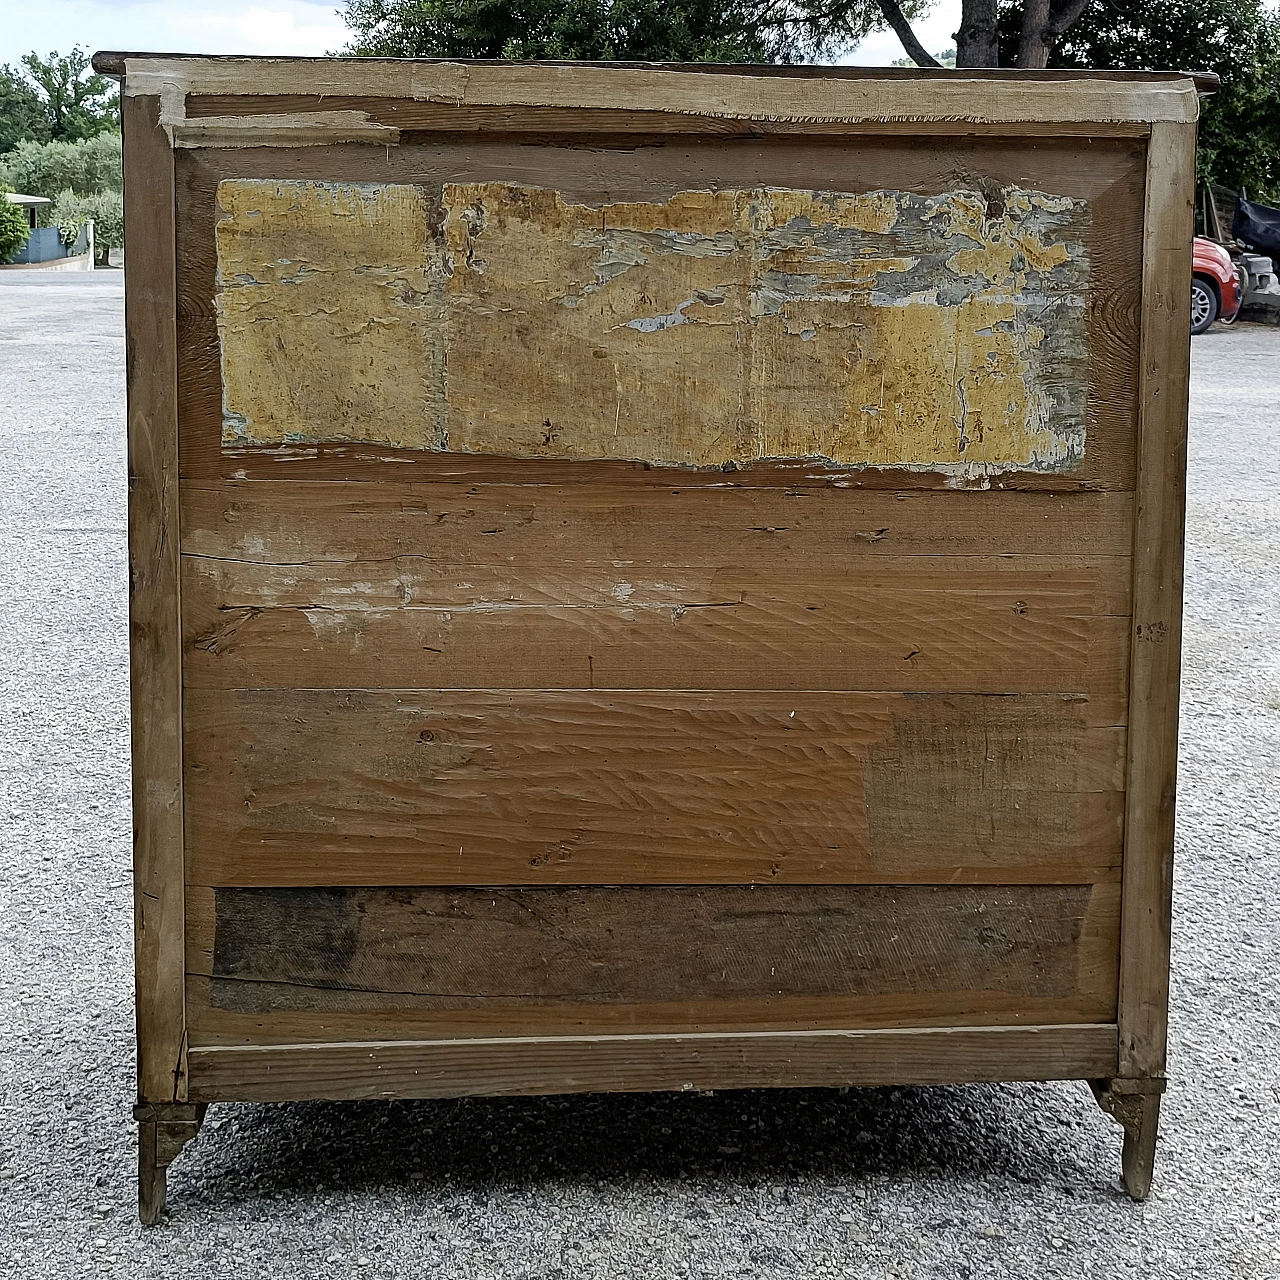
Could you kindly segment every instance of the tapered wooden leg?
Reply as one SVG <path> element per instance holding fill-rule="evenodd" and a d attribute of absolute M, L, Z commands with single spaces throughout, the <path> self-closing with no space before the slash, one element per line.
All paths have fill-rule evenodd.
<path fill-rule="evenodd" d="M 1141 1111 L 1136 1128 L 1126 1126 L 1122 1157 L 1122 1170 L 1126 1187 L 1134 1200 L 1141 1201 L 1146 1198 L 1152 1182 L 1161 1096 L 1157 1093 L 1139 1094 Z"/>
<path fill-rule="evenodd" d="M 1140 1202 L 1146 1199 L 1152 1183 L 1161 1096 L 1165 1083 L 1164 1079 L 1147 1079 L 1139 1080 L 1114 1079 L 1089 1082 L 1100 1107 L 1123 1127 L 1122 1173 L 1126 1188 L 1133 1199 Z"/>
<path fill-rule="evenodd" d="M 150 1227 L 158 1222 L 165 1206 L 167 1177 L 167 1167 L 157 1162 L 158 1123 L 154 1121 L 142 1121 L 139 1130 L 139 1177 L 138 1200 L 140 1221 Z"/>
<path fill-rule="evenodd" d="M 139 1218 L 144 1225 L 156 1225 L 165 1209 L 168 1166 L 184 1147 L 196 1137 L 206 1109 L 205 1104 L 144 1104 L 135 1108 L 134 1114 L 139 1123 Z"/>

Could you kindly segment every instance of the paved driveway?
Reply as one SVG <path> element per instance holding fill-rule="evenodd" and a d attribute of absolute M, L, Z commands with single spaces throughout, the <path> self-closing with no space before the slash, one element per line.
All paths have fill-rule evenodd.
<path fill-rule="evenodd" d="M 169 1224 L 144 1233 L 134 1219 L 129 853 L 122 289 L 118 274 L 38 279 L 0 272 L 0 1031 L 0 1275 L 20 1277 L 646 1277 L 1184 1277 L 1210 1280 L 1280 1276 L 1280 527 L 1280 330 L 1243 325 L 1195 341 L 1183 760 L 1179 820 L 1171 1075 L 1154 1193 L 1140 1208 L 1117 1189 L 1120 1132 L 1097 1111 L 1083 1084 L 824 1092 L 214 1108 L 202 1137 L 171 1170 Z"/>

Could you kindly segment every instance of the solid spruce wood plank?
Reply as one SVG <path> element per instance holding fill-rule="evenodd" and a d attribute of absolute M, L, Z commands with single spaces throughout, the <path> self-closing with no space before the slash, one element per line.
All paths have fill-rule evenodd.
<path fill-rule="evenodd" d="M 510 1035 L 547 1036 L 586 1034 L 673 1034 L 759 1030 L 828 1030 L 921 1027 L 1064 1024 L 1115 1019 L 1116 928 L 1113 920 L 1111 929 L 1089 945 L 1094 967 L 1071 997 L 1042 997 L 996 992 L 917 993 L 851 997 L 790 997 L 767 1000 L 676 1001 L 657 1004 L 599 1005 L 525 1005 L 504 1009 L 471 1008 L 428 1010 L 275 1010 L 270 1014 L 233 1012 L 213 1005 L 208 962 L 188 973 L 188 1011 L 191 1047 L 230 1045 L 365 1041 L 374 1038 L 412 1040 Z"/>
<path fill-rule="evenodd" d="M 1090 704 L 1072 697 L 888 696 L 834 693 L 354 691 L 300 689 L 187 692 L 189 881 L 222 885 L 427 884 L 1074 882 L 1115 876 L 1122 842 L 1124 729 L 1089 723 Z"/>
<path fill-rule="evenodd" d="M 1027 693 L 1072 692 L 1107 700 L 1125 688 L 1129 626 L 1127 614 L 1095 613 L 1099 574 L 1090 570 L 930 570 L 913 563 L 894 573 L 886 562 L 852 579 L 759 582 L 643 608 L 627 603 L 588 605 L 484 601 L 465 606 L 364 604 L 356 593 L 276 606 L 221 596 L 219 574 L 188 560 L 183 582 L 186 685 L 192 689 L 292 687 L 375 688 L 857 689 L 890 692 Z"/>
<path fill-rule="evenodd" d="M 778 1087 L 858 1086 L 1094 1078 L 1113 1074 L 1117 1056 L 1114 1024 L 1076 1026 L 758 1033 L 738 1035 L 569 1037 L 284 1046 L 203 1048 L 191 1052 L 192 1096 L 205 1101 L 441 1097 L 590 1092 Z"/>
<path fill-rule="evenodd" d="M 1195 127 L 1163 125 L 1153 130 L 1149 151 L 1143 273 L 1144 284 L 1139 462 L 1134 560 L 1134 591 L 1122 945 L 1119 1005 L 1120 1074 L 1127 1078 L 1161 1077 L 1166 1065 L 1181 633 L 1189 365 L 1189 291 L 1194 213 Z"/>
<path fill-rule="evenodd" d="M 705 68 L 695 75 L 683 68 L 636 64 L 489 63 L 463 60 L 369 59 L 176 58 L 144 54 L 125 58 L 123 94 L 165 94 L 167 124 L 180 129 L 186 118 L 186 97 L 241 92 L 248 86 L 257 94 L 369 95 L 441 102 L 461 106 L 535 106 L 642 111 L 660 102 L 665 110 L 705 118 L 859 122 L 914 122 L 953 119 L 996 124 L 1027 122 L 1194 122 L 1197 115 L 1197 90 L 1191 76 L 1114 78 L 1079 72 L 1063 77 L 971 76 L 962 71 L 943 77 L 832 74 L 824 67 L 803 76 L 780 74 L 772 67 Z"/>
<path fill-rule="evenodd" d="M 123 107 L 126 232 L 133 250 L 128 258 L 125 309 L 128 404 L 130 635 L 133 783 L 135 937 L 139 1099 L 148 1103 L 186 1100 L 183 935 L 184 904 L 179 546 L 174 190 L 173 159 L 155 97 L 132 97 Z"/>
<path fill-rule="evenodd" d="M 688 489 L 669 476 L 665 486 L 576 486 L 438 483 L 369 483 L 319 480 L 232 481 L 207 487 L 189 481 L 182 486 L 183 555 L 337 573 L 355 562 L 396 562 L 395 571 L 438 569 L 441 579 L 465 566 L 472 572 L 572 566 L 574 573 L 609 568 L 615 582 L 642 556 L 651 568 L 723 569 L 729 561 L 768 575 L 813 571 L 815 553 L 831 566 L 855 573 L 872 557 L 945 556 L 949 558 L 1007 556 L 1131 558 L 1133 497 L 1124 491 L 1059 494 L 1001 491 L 873 491 L 824 488 Z M 1117 568 L 1127 598 L 1129 567 Z"/>
<path fill-rule="evenodd" d="M 541 1006 L 626 1006 L 705 1002 L 935 995 L 933 1014 L 944 1013 L 951 996 L 1021 996 L 1042 1002 L 1094 999 L 1093 1021 L 1111 1016 L 1117 894 L 1113 886 L 709 886 L 579 887 L 220 888 L 215 891 L 210 1000 L 214 1007 L 242 1013 L 502 1009 L 518 1025 L 522 1008 Z"/>
<path fill-rule="evenodd" d="M 455 559 L 435 552 L 431 536 L 422 539 L 423 548 L 389 555 L 342 557 L 340 525 L 329 541 L 318 535 L 308 550 L 296 539 L 292 558 L 279 561 L 184 555 L 183 570 L 197 611 L 211 596 L 214 608 L 229 619 L 242 609 L 326 609 L 340 613 L 394 609 L 435 609 L 450 613 L 550 608 L 619 611 L 628 619 L 652 610 L 678 622 L 679 609 L 800 604 L 810 613 L 852 597 L 873 614 L 877 595 L 899 583 L 902 592 L 953 592 L 960 597 L 1012 592 L 1010 607 L 1033 607 L 1029 592 L 1037 589 L 1046 604 L 1061 604 L 1093 617 L 1129 617 L 1131 563 L 1127 556 L 1023 556 L 1008 552 L 995 556 L 862 554 L 856 530 L 844 533 L 845 547 L 826 547 L 811 538 L 742 537 L 737 546 L 722 540 L 662 554 L 661 535 L 637 527 L 629 544 L 606 558 L 608 535 L 574 544 L 568 528 L 551 548 L 502 524 L 487 529 Z M 668 511 L 667 531 L 677 536 L 686 523 L 678 507 Z M 888 537 L 885 528 L 865 530 L 868 539 Z M 266 541 L 250 534 L 252 546 Z"/>
<path fill-rule="evenodd" d="M 576 60 L 539 60 L 542 66 L 575 67 L 585 66 L 653 70 L 693 74 L 739 75 L 821 79 L 927 80 L 949 78 L 955 73 L 945 68 L 891 67 L 867 67 L 851 65 L 716 63 L 712 62 L 584 61 Z M 1124 81 L 1152 85 L 1190 79 L 1200 92 L 1213 92 L 1220 83 L 1218 75 L 1204 71 L 1150 71 L 1119 69 L 1028 69 L 968 68 L 964 75 L 972 80 L 1071 81 L 1078 79 Z M 127 59 L 171 62 L 245 62 L 245 55 L 211 55 L 174 52 L 101 50 L 92 56 L 95 71 L 118 78 L 124 76 Z M 484 67 L 509 65 L 506 59 L 461 58 L 445 60 L 455 64 Z M 274 64 L 286 62 L 315 62 L 315 58 L 275 56 L 257 60 Z M 241 83 L 235 92 L 250 93 L 251 88 Z M 432 63 L 437 59 L 420 59 Z"/>
<path fill-rule="evenodd" d="M 368 123 L 393 128 L 401 133 L 466 133 L 482 136 L 509 133 L 541 135 L 687 135 L 738 138 L 773 136 L 849 138 L 852 134 L 919 132 L 957 136 L 1146 137 L 1152 127 L 1146 122 L 1109 122 L 1025 121 L 997 124 L 960 120 L 896 121 L 890 122 L 863 121 L 854 126 L 842 121 L 727 119 L 692 116 L 659 109 L 625 110 L 594 108 L 523 106 L 463 106 L 410 99 L 353 94 L 324 96 L 311 93 L 261 95 L 239 92 L 187 96 L 185 130 L 189 139 L 210 142 L 217 135 L 201 133 L 196 123 L 222 126 L 228 139 L 253 127 L 252 117 L 266 115 L 296 117 L 290 124 L 296 128 L 305 127 L 307 117 L 315 113 L 356 112 Z"/>

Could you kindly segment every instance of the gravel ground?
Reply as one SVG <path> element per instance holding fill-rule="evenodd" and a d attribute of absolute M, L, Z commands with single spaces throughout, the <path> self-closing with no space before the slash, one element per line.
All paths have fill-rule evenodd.
<path fill-rule="evenodd" d="M 1280 905 L 1280 330 L 1245 325 L 1196 339 L 1171 1069 L 1154 1194 L 1138 1207 L 1118 1190 L 1119 1131 L 1095 1107 L 1084 1084 L 388 1104 L 219 1107 L 170 1173 L 170 1221 L 149 1232 L 136 1224 L 132 1090 L 122 291 L 118 274 L 33 278 L 0 272 L 0 530 L 4 612 L 0 649 L 0 1274 L 16 1276 L 527 1277 L 1099 1277 L 1280 1277 L 1280 1003 L 1277 988 Z"/>

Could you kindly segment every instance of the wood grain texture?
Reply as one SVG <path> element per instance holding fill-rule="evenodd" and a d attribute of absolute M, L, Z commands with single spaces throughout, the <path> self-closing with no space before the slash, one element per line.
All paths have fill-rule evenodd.
<path fill-rule="evenodd" d="M 1095 1078 L 1113 1074 L 1117 1055 L 1115 1025 L 856 1032 L 758 1033 L 740 1035 L 523 1038 L 331 1045 L 204 1048 L 191 1053 L 192 1096 L 205 1101 L 438 1097 L 589 1092 L 937 1083 Z"/>
<path fill-rule="evenodd" d="M 331 483 L 266 484 L 248 481 L 221 490 L 185 489 L 183 544 L 189 573 L 216 613 L 201 613 L 197 640 L 246 609 L 316 608 L 347 612 L 403 606 L 493 612 L 533 606 L 616 610 L 629 617 L 655 611 L 676 625 L 691 607 L 744 605 L 768 586 L 779 601 L 778 584 L 807 582 L 805 608 L 861 583 L 872 594 L 883 579 L 965 589 L 979 579 L 998 587 L 1033 573 L 1093 581 L 1089 617 L 1128 615 L 1132 504 L 1127 494 L 1040 495 L 998 493 L 854 494 L 842 491 L 619 489 L 591 486 L 523 488 Z"/>
<path fill-rule="evenodd" d="M 1163 1073 L 1167 1009 L 1194 87 L 1188 78 L 831 73 L 127 57 L 131 534 L 140 1094 L 148 1102 L 1085 1078 L 1146 1081 Z M 290 346 L 330 303 L 376 328 L 413 302 L 436 306 L 435 251 L 448 252 L 465 305 L 447 320 L 473 358 L 448 387 L 432 338 L 390 343 L 363 372 L 364 339 L 340 368 L 320 341 L 327 390 Z M 945 271 L 1030 299 L 1065 263 L 1071 316 L 1013 335 L 997 297 L 978 352 L 915 324 L 916 284 Z M 301 190 L 398 201 L 399 214 L 326 257 L 301 242 L 318 227 L 289 217 Z M 889 336 L 837 333 L 844 293 L 895 286 Z M 878 190 L 920 215 L 900 253 L 872 255 Z M 879 369 L 888 406 L 914 405 L 912 451 L 867 427 Z M 1016 204 L 1031 191 L 1065 222 L 1022 243 Z M 596 330 L 546 335 L 547 317 L 599 305 Z M 743 273 L 721 281 L 717 236 L 742 229 Z M 958 469 L 975 405 L 992 455 Z M 283 240 L 254 223 L 267 187 L 281 196 Z M 782 335 L 725 359 L 719 340 L 772 326 Z M 1058 434 L 1051 446 L 999 437 L 1010 420 Z M 978 382 L 958 393 L 939 362 L 951 349 Z M 580 257 L 568 266 L 535 251 L 554 231 Z M 851 394 L 852 419 L 814 398 L 836 382 Z M 462 405 L 458 421 L 425 415 L 447 389 Z M 221 363 L 218 314 L 245 350 Z M 217 238 L 253 251 L 227 255 L 219 298 Z M 936 427 L 965 418 L 964 444 Z"/>
<path fill-rule="evenodd" d="M 1083 413 L 1089 449 L 1082 465 L 1068 475 L 1021 471 L 979 479 L 984 484 L 1037 489 L 1130 488 L 1132 483 L 1132 425 L 1136 412 L 1135 347 L 1141 227 L 1135 202 L 1142 178 L 1140 143 L 1117 140 L 1046 145 L 965 143 L 948 155 L 886 137 L 836 149 L 806 144 L 696 142 L 674 151 L 603 146 L 588 152 L 568 146 L 523 146 L 500 141 L 423 143 L 390 150 L 352 147 L 306 148 L 291 152 L 285 172 L 271 149 L 253 148 L 183 154 L 180 251 L 182 307 L 184 475 L 284 478 L 400 477 L 412 466 L 415 475 L 483 482 L 669 484 L 669 469 L 622 461 L 550 464 L 546 457 L 511 460 L 357 445 L 222 448 L 223 406 L 213 297 L 216 268 L 212 246 L 219 181 L 253 179 L 326 181 L 339 171 L 350 181 L 438 187 L 442 182 L 501 183 L 556 189 L 565 200 L 584 205 L 667 201 L 678 192 L 713 185 L 741 189 L 783 185 L 859 195 L 884 184 L 930 197 L 956 188 L 958 180 L 978 191 L 1034 182 L 1057 195 L 1090 203 L 1094 213 L 1081 243 L 1105 289 L 1090 291 L 1084 317 L 1090 375 Z M 764 461 L 729 472 L 697 472 L 701 485 L 815 485 L 927 487 L 956 482 L 956 477 L 878 467 L 854 470 Z"/>
<path fill-rule="evenodd" d="M 769 489 L 583 485 L 471 485 L 401 481 L 397 484 L 293 480 L 283 484 L 233 480 L 208 488 L 189 481 L 182 488 L 183 555 L 328 574 L 366 561 L 434 577 L 435 585 L 419 599 L 463 602 L 457 575 L 493 574 L 484 591 L 498 590 L 502 574 L 522 580 L 563 571 L 581 577 L 616 570 L 610 591 L 624 571 L 647 565 L 652 571 L 709 574 L 724 569 L 730 555 L 768 577 L 811 571 L 816 556 L 836 571 L 857 575 L 871 557 L 1085 557 L 1092 563 L 1132 557 L 1133 497 L 1127 493 L 1037 494 L 997 490 L 871 492 L 832 488 Z M 1128 567 L 1119 567 L 1117 577 L 1127 581 Z"/>
<path fill-rule="evenodd" d="M 610 60 L 587 62 L 588 66 L 667 71 L 685 74 L 741 75 L 829 79 L 926 80 L 952 77 L 952 69 L 908 66 L 870 67 L 855 65 L 718 63 L 710 62 L 663 62 Z M 1088 79 L 1122 81 L 1151 84 L 1190 80 L 1202 94 L 1215 91 L 1221 80 L 1215 73 L 1204 71 L 1149 71 L 1118 69 L 1091 70 L 1047 68 L 1028 69 L 970 68 L 965 71 L 966 78 L 974 80 L 997 80 L 1012 77 L 1025 81 L 1072 82 L 1082 75 Z M 123 77 L 127 59 L 175 62 L 244 60 L 244 55 L 214 55 L 162 52 L 105 50 L 95 53 L 91 60 L 95 70 L 104 75 Z M 474 66 L 507 66 L 508 59 L 453 59 Z M 542 65 L 578 67 L 585 64 L 580 60 L 540 60 Z M 296 57 L 272 57 L 271 62 L 314 61 Z M 241 84 L 235 91 L 242 94 L 251 92 L 249 85 Z"/>
<path fill-rule="evenodd" d="M 409 692 L 246 690 L 186 695 L 189 881 L 217 885 L 392 885 L 435 884 L 1069 882 L 1116 876 L 1122 839 L 1124 729 L 1088 723 L 1089 704 L 1079 697 L 916 697 L 831 693 Z"/>
<path fill-rule="evenodd" d="M 722 572 L 710 593 L 682 590 L 676 599 L 590 603 L 482 599 L 471 604 L 379 604 L 377 575 L 359 579 L 375 600 L 360 600 L 361 588 L 346 592 L 341 577 L 312 581 L 313 600 L 264 604 L 253 578 L 270 580 L 273 571 L 186 560 L 183 579 L 186 686 L 191 689 L 285 687 L 391 688 L 848 689 L 879 691 L 1002 693 L 1080 692 L 1106 700 L 1126 686 L 1128 615 L 1097 609 L 1106 586 L 1101 568 L 1044 568 L 1015 561 L 973 565 L 880 559 L 860 577 L 759 581 L 742 572 Z"/>
<path fill-rule="evenodd" d="M 1164 1074 L 1167 1034 L 1180 667 L 1189 364 L 1189 288 L 1194 207 L 1195 128 L 1164 126 L 1153 132 L 1149 151 L 1143 268 L 1142 393 L 1134 564 L 1134 604 L 1130 705 L 1131 727 L 1125 842 L 1123 956 L 1120 978 L 1120 1069 L 1123 1076 L 1141 1078 Z"/>
<path fill-rule="evenodd" d="M 762 627 L 762 639 L 798 612 L 805 616 L 788 642 L 802 658 L 813 635 L 849 644 L 887 608 L 903 619 L 900 595 L 914 589 L 963 597 L 975 588 L 1002 590 L 1029 634 L 1049 621 L 1017 593 L 1032 578 L 1053 595 L 1055 610 L 1093 619 L 1128 616 L 1132 502 L 1126 495 L 928 494 L 861 495 L 835 491 L 609 489 L 596 486 L 467 489 L 449 485 L 244 484 L 219 490 L 186 489 L 183 516 L 189 596 L 188 639 L 218 655 L 231 653 L 244 626 L 256 627 L 282 608 L 328 616 L 338 631 L 347 618 L 380 626 L 370 611 L 429 608 L 462 627 L 468 615 L 491 620 L 480 639 L 510 625 L 564 627 L 575 618 L 590 634 L 623 635 L 636 624 L 660 643 L 685 647 L 677 633 L 691 613 L 713 605 Z M 608 661 L 590 649 L 573 685 L 609 684 Z M 822 626 L 824 608 L 859 608 L 860 621 L 836 634 Z M 560 612 L 535 624 L 527 610 L 554 608 Z M 496 666 L 488 684 L 504 684 L 503 670 Z M 1073 605 L 1060 592 L 1084 589 Z M 1129 640 L 1116 636 L 1122 664 Z M 1107 709 L 1110 724 L 1124 715 Z M 687 684 L 683 670 L 671 686 Z"/>
<path fill-rule="evenodd" d="M 665 110 L 712 119 L 790 119 L 806 121 L 930 121 L 940 118 L 996 123 L 1031 121 L 1195 122 L 1199 110 L 1192 78 L 1120 79 L 1077 73 L 1069 78 L 973 77 L 957 72 L 946 78 L 812 75 L 776 75 L 773 68 L 706 69 L 697 74 L 649 65 L 538 64 L 379 59 L 164 58 L 143 56 L 126 59 L 124 94 L 163 94 L 166 125 L 182 125 L 187 95 L 238 93 L 250 85 L 257 94 L 368 94 L 458 105 L 533 106 L 643 110 L 660 102 Z"/>
<path fill-rule="evenodd" d="M 848 123 L 805 120 L 722 119 L 691 116 L 659 109 L 631 110 L 525 106 L 461 106 L 401 98 L 307 93 L 264 95 L 241 93 L 188 95 L 183 130 L 189 139 L 200 139 L 200 126 L 211 120 L 223 127 L 234 120 L 234 129 L 255 137 L 253 117 L 287 115 L 298 129 L 304 128 L 308 119 L 337 112 L 352 113 L 352 123 L 395 130 L 399 141 L 414 133 L 462 133 L 489 136 L 511 133 L 544 137 L 561 135 L 594 136 L 622 135 L 659 138 L 691 134 L 721 138 L 745 138 L 773 136 L 848 138 L 853 131 Z M 1064 122 L 1027 121 L 996 123 L 937 119 L 928 121 L 858 122 L 856 133 L 923 131 L 931 135 L 1139 137 L 1149 136 L 1151 124 L 1144 122 Z"/>
<path fill-rule="evenodd" d="M 1092 980 L 1098 970 L 1093 956 L 1082 958 L 1084 933 L 1114 937 L 1116 895 L 1110 887 L 1062 886 L 693 886 L 509 888 L 217 888 L 211 1002 L 232 1011 L 517 1008 L 527 1005 L 618 1005 L 731 1000 L 916 995 L 988 992 L 1062 1001 L 1078 994 L 1081 970 Z M 1108 923 L 1088 925 L 1094 911 Z"/>
<path fill-rule="evenodd" d="M 133 786 L 135 943 L 139 1101 L 184 1102 L 187 1088 L 184 995 L 184 861 L 183 836 L 177 400 L 173 161 L 154 97 L 133 97 L 124 107 L 124 180 L 127 193 L 126 229 L 131 244 L 151 246 L 148 252 L 129 255 L 125 321 L 128 406 L 130 637 Z"/>
<path fill-rule="evenodd" d="M 188 1004 L 192 1045 L 300 1043 L 323 1041 L 520 1035 L 525 1036 L 983 1025 L 1115 1022 L 1120 888 L 1115 884 L 1064 886 L 1061 891 L 1084 896 L 1088 906 L 1065 929 L 1079 934 L 1072 954 L 1041 990 L 1029 990 L 1030 982 L 949 982 L 944 972 L 912 989 L 901 985 L 877 992 L 865 981 L 856 994 L 737 994 L 719 990 L 712 999 L 697 984 L 666 999 L 617 1001 L 558 999 L 548 990 L 542 998 L 504 999 L 501 986 L 484 998 L 431 1000 L 405 992 L 399 995 L 297 990 L 281 985 L 243 997 L 227 998 L 228 980 L 214 978 L 217 889 L 193 886 L 188 891 Z M 550 938 L 538 954 L 581 955 L 599 936 L 589 917 L 575 911 L 560 942 Z M 571 896 L 586 893 L 605 899 L 606 914 L 626 914 L 627 899 L 641 893 L 672 893 L 670 888 L 614 888 L 553 890 Z M 775 887 L 725 890 L 732 894 L 757 893 L 763 918 L 788 894 L 864 892 L 860 890 L 791 887 L 779 899 Z M 432 895 L 475 894 L 490 913 L 503 902 L 547 890 L 479 890 L 429 890 Z M 1004 902 L 994 913 L 1005 920 L 1016 903 L 999 899 L 1006 888 L 980 886 L 955 889 L 985 903 Z M 788 954 L 803 952 L 811 930 L 801 912 L 786 929 Z M 634 942 L 627 961 L 643 966 L 654 952 L 651 938 Z M 873 893 L 919 895 L 954 890 L 919 887 L 875 889 Z M 998 933 L 979 929 L 979 944 L 1001 950 Z M 379 890 L 397 896 L 402 914 L 416 889 Z M 836 947 L 859 947 L 858 934 L 841 931 Z M 1051 931 L 1064 925 L 1050 897 L 1047 926 Z M 402 937 L 398 949 L 417 956 L 414 940 Z M 910 933 L 937 927 L 919 915 Z M 337 934 L 313 931 L 310 946 Z M 687 958 L 686 965 L 705 967 L 705 956 Z M 377 930 L 375 946 L 397 935 Z M 1039 889 L 1014 887 L 1010 894 L 1037 894 Z M 847 980 L 837 976 L 820 980 L 830 987 Z M 720 893 L 720 888 L 694 887 L 693 893 Z M 997 959 L 993 973 L 1007 963 Z"/>
<path fill-rule="evenodd" d="M 203 901 L 194 914 L 188 989 L 189 1034 L 192 1047 L 388 1040 L 522 1036 L 669 1034 L 771 1030 L 897 1029 L 916 1027 L 1067 1024 L 1115 1017 L 1116 931 L 1114 917 L 1108 932 L 1100 929 L 1083 944 L 1095 961 L 1088 977 L 1082 976 L 1074 993 L 1064 997 L 1039 997 L 1000 991 L 948 992 L 944 1001 L 932 992 L 879 995 L 727 999 L 636 1004 L 523 1004 L 515 1006 L 426 1009 L 275 1009 L 268 1013 L 235 1012 L 213 1003 L 211 914 L 206 922 Z"/>

